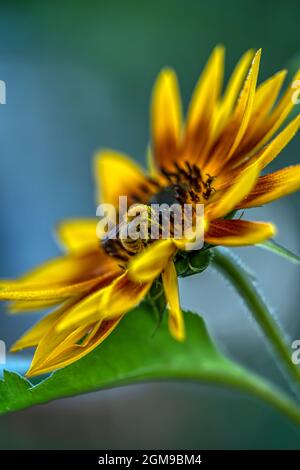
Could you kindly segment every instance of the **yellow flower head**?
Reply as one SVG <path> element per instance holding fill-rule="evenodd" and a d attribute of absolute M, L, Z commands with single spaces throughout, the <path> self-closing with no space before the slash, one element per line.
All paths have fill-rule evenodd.
<path fill-rule="evenodd" d="M 248 51 L 242 57 L 234 70 L 227 86 L 222 93 L 224 49 L 216 46 L 197 84 L 184 122 L 182 116 L 180 97 L 176 75 L 170 68 L 162 70 L 154 86 L 151 108 L 151 147 L 149 151 L 149 170 L 146 174 L 126 156 L 109 150 L 101 151 L 95 158 L 95 170 L 98 192 L 98 201 L 118 205 L 120 196 L 127 195 L 129 203 L 139 203 L 148 206 L 152 201 L 167 202 L 170 198 L 180 204 L 201 202 L 205 209 L 204 223 L 205 243 L 211 245 L 238 246 L 260 243 L 274 235 L 275 229 L 271 223 L 245 221 L 228 217 L 233 211 L 263 205 L 299 189 L 300 185 L 300 164 L 260 176 L 263 169 L 274 159 L 297 132 L 300 122 L 299 115 L 282 130 L 280 128 L 292 109 L 295 90 L 290 85 L 279 100 L 278 96 L 286 73 L 281 71 L 258 86 L 257 82 L 261 52 Z M 29 347 L 37 347 L 28 375 L 36 375 L 54 370 L 74 362 L 92 350 L 110 334 L 124 315 L 144 298 L 157 278 L 161 277 L 168 309 L 170 333 L 179 341 L 185 338 L 184 321 L 180 307 L 174 256 L 186 246 L 174 237 L 141 243 L 130 240 L 99 241 L 96 235 L 97 220 L 64 220 L 56 231 L 65 251 L 64 255 L 43 265 L 16 281 L 1 281 L 0 286 L 0 299 L 10 301 L 11 312 L 22 312 L 42 309 L 55 306 L 54 310 L 40 321 L 12 346 L 14 351 Z M 300 80 L 300 71 L 292 81 Z"/>

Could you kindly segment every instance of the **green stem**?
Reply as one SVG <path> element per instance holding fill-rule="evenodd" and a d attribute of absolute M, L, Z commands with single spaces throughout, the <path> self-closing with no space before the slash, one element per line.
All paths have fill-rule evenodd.
<path fill-rule="evenodd" d="M 228 388 L 235 389 L 247 393 L 251 396 L 255 396 L 267 403 L 285 415 L 299 426 L 300 426 L 300 409 L 297 403 L 293 400 L 285 393 L 282 392 L 279 388 L 272 385 L 256 376 L 248 374 L 247 378 L 244 373 L 235 377 L 234 375 L 230 376 L 227 374 L 218 374 L 215 380 L 211 379 L 211 382 L 222 386 L 227 385 Z M 256 378 L 255 382 L 252 378 Z"/>
<path fill-rule="evenodd" d="M 259 325 L 281 362 L 288 375 L 292 380 L 291 385 L 294 387 L 295 383 L 299 392 L 300 388 L 300 369 L 291 361 L 291 351 L 284 339 L 284 335 L 252 281 L 249 279 L 249 275 L 230 253 L 224 250 L 214 249 L 213 264 L 231 283 L 241 296 L 251 312 L 254 318 Z"/>

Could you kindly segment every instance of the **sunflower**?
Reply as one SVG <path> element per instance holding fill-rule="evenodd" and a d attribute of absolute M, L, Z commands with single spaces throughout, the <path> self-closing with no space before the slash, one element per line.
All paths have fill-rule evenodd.
<path fill-rule="evenodd" d="M 138 203 L 147 206 L 152 202 L 201 203 L 205 208 L 205 245 L 241 246 L 260 243 L 275 235 L 275 228 L 271 223 L 247 221 L 230 216 L 234 211 L 263 205 L 300 189 L 300 165 L 288 167 L 270 174 L 260 175 L 264 168 L 274 159 L 298 131 L 299 115 L 284 128 L 280 129 L 293 108 L 293 96 L 295 89 L 291 86 L 278 98 L 287 71 L 281 71 L 257 86 L 261 51 L 247 51 L 237 64 L 224 91 L 222 87 L 224 64 L 224 48 L 219 46 L 214 49 L 196 86 L 188 110 L 186 118 L 183 123 L 179 89 L 175 73 L 170 69 L 162 69 L 154 86 L 151 108 L 151 143 L 148 153 L 149 170 L 147 174 L 127 156 L 110 150 L 103 150 L 95 157 L 95 173 L 98 192 L 96 200 L 118 206 L 119 196 L 126 195 L 129 203 Z M 52 311 L 42 319 L 12 346 L 13 351 L 36 346 L 32 363 L 27 375 L 31 376 L 49 372 L 72 363 L 91 351 L 111 333 L 125 314 L 146 296 L 157 279 L 161 280 L 167 307 L 170 333 L 178 340 L 185 340 L 184 320 L 180 308 L 177 277 L 174 259 L 184 249 L 185 243 L 172 237 L 141 243 L 125 242 L 119 239 L 108 242 L 105 237 L 100 241 L 96 234 L 97 220 L 78 219 L 63 221 L 57 228 L 58 238 L 64 249 L 63 256 L 50 261 L 15 281 L 2 281 L 0 285 L 0 299 L 10 301 L 9 308 L 11 312 L 25 312 L 53 307 Z M 300 80 L 299 71 L 292 81 Z"/>

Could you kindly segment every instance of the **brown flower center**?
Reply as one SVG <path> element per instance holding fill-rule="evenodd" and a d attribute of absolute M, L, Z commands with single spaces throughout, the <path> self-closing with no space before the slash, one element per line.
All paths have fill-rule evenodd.
<path fill-rule="evenodd" d="M 145 190 L 145 201 L 135 199 L 145 210 L 144 221 L 147 217 L 149 227 L 147 232 L 143 237 L 137 238 L 123 237 L 121 229 L 122 225 L 135 223 L 138 230 L 137 222 L 126 214 L 125 220 L 118 225 L 116 237 L 112 238 L 109 234 L 100 241 L 107 254 L 116 258 L 125 264 L 129 261 L 132 256 L 144 250 L 145 247 L 154 241 L 151 237 L 151 225 L 156 224 L 160 239 L 163 235 L 164 221 L 169 218 L 170 235 L 173 236 L 176 229 L 176 224 L 181 224 L 182 228 L 184 223 L 183 218 L 179 223 L 173 212 L 167 209 L 175 205 L 182 207 L 186 204 L 190 204 L 195 214 L 196 204 L 205 204 L 211 197 L 215 191 L 213 184 L 215 177 L 208 174 L 203 175 L 200 169 L 197 165 L 184 162 L 184 166 L 174 163 L 174 171 L 163 169 L 160 170 L 168 184 L 162 185 L 155 180 L 149 179 L 149 183 L 155 188 L 155 192 L 150 196 Z M 153 208 L 155 204 L 156 209 Z"/>

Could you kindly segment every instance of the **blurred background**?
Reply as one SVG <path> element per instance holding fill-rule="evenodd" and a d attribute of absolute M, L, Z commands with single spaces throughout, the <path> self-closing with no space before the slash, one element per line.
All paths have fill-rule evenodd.
<path fill-rule="evenodd" d="M 94 193 L 91 163 L 93 152 L 102 147 L 110 147 L 128 153 L 144 165 L 149 132 L 148 108 L 152 84 L 162 66 L 171 65 L 178 73 L 185 106 L 201 70 L 214 46 L 222 42 L 227 48 L 226 69 L 227 77 L 241 54 L 248 48 L 263 48 L 260 81 L 284 67 L 293 72 L 300 66 L 299 7 L 298 0 L 226 0 L 162 0 L 66 1 L 0 0 L 0 79 L 7 83 L 7 104 L 0 107 L 0 278 L 14 277 L 59 252 L 53 237 L 53 228 L 59 220 L 68 217 L 95 216 Z M 0 448 L 80 448 L 85 449 L 142 448 L 205 449 L 300 448 L 300 431 L 274 410 L 255 399 L 239 393 L 207 386 L 169 383 L 133 386 L 55 402 L 0 418 Z M 255 325 L 237 297 L 215 272 L 209 270 L 180 284 L 183 306 L 200 312 L 221 349 L 231 357 L 285 387 L 280 372 Z M 236 250 L 256 274 L 265 295 L 292 340 L 300 338 L 300 268 L 257 248 Z M 279 228 L 278 241 L 300 254 L 299 194 L 251 213 L 258 220 L 273 220 Z M 0 338 L 9 345 L 36 320 L 36 315 L 9 317 L 0 305 Z M 285 150 L 273 165 L 273 169 L 298 162 L 300 141 L 298 136 Z"/>

